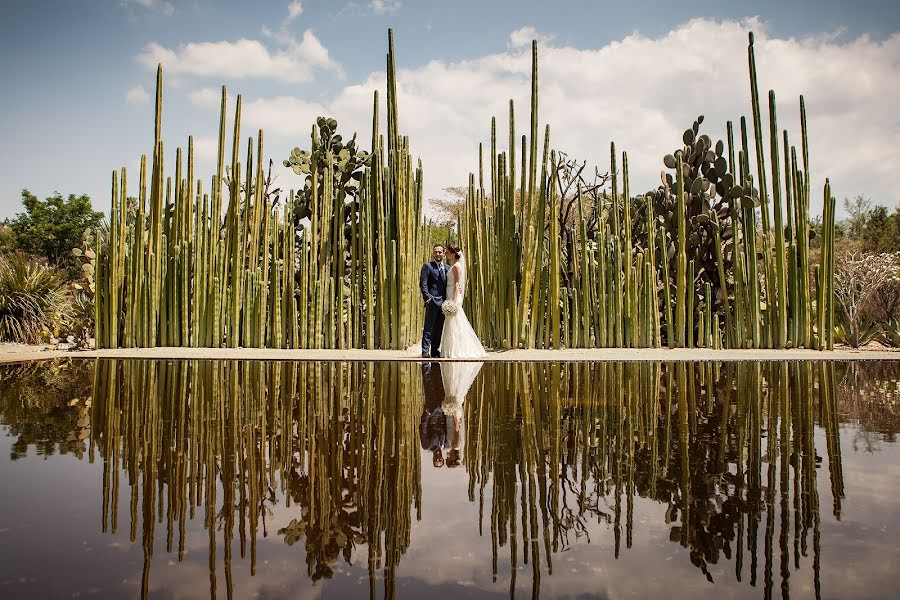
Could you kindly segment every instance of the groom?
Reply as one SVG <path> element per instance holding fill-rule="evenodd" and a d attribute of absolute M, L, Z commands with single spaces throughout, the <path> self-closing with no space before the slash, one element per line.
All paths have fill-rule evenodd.
<path fill-rule="evenodd" d="M 444 319 L 441 307 L 445 299 L 447 276 L 447 269 L 444 263 L 444 246 L 440 244 L 435 244 L 432 249 L 433 260 L 423 265 L 420 274 L 420 287 L 425 305 L 425 314 L 421 348 L 423 358 L 440 357 L 439 350 Z"/>

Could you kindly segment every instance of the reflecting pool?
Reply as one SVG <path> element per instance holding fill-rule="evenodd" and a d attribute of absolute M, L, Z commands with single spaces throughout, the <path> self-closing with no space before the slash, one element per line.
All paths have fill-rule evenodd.
<path fill-rule="evenodd" d="M 709 598 L 894 598 L 900 575 L 900 362 L 682 363 L 296 363 L 213 361 L 72 360 L 0 367 L 0 597 L 309 598 L 619 598 L 624 597 Z"/>

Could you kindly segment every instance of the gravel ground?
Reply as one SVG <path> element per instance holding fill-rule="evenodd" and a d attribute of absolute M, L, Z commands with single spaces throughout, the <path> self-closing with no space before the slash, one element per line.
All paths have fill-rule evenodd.
<path fill-rule="evenodd" d="M 695 349 L 577 349 L 545 350 L 512 350 L 489 352 L 488 358 L 478 362 L 552 362 L 611 361 L 736 361 L 855 360 L 900 360 L 900 350 L 880 348 L 868 349 L 839 348 L 830 352 L 798 349 L 786 350 L 717 350 Z M 143 348 L 84 351 L 72 352 L 46 349 L 42 346 L 0 344 L 0 363 L 19 362 L 63 357 L 80 358 L 158 359 L 245 360 L 363 361 L 422 361 L 416 352 L 408 350 L 307 350 L 199 348 Z"/>

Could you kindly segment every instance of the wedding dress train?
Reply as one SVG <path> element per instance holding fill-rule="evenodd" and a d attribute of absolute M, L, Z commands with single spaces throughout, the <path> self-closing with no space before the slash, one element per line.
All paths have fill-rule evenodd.
<path fill-rule="evenodd" d="M 458 306 L 457 314 L 445 318 L 442 333 L 440 351 L 442 358 L 457 358 L 461 359 L 480 358 L 486 358 L 487 354 L 477 335 L 466 317 L 462 304 L 465 292 L 466 274 L 466 268 L 462 256 L 450 270 L 447 277 L 447 290 L 446 297 L 453 300 Z"/>
<path fill-rule="evenodd" d="M 462 402 L 484 363 L 468 361 L 462 362 L 453 362 L 447 361 L 440 364 L 441 377 L 444 390 L 444 397 L 445 401 L 457 402 Z"/>

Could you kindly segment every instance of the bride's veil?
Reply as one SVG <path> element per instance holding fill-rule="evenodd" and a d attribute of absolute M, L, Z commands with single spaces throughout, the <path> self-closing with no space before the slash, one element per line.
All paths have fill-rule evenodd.
<path fill-rule="evenodd" d="M 467 279 L 467 274 L 466 263 L 463 255 L 460 253 L 456 264 L 459 266 L 458 281 L 462 293 L 461 294 L 464 299 L 465 296 L 466 287 Z"/>

